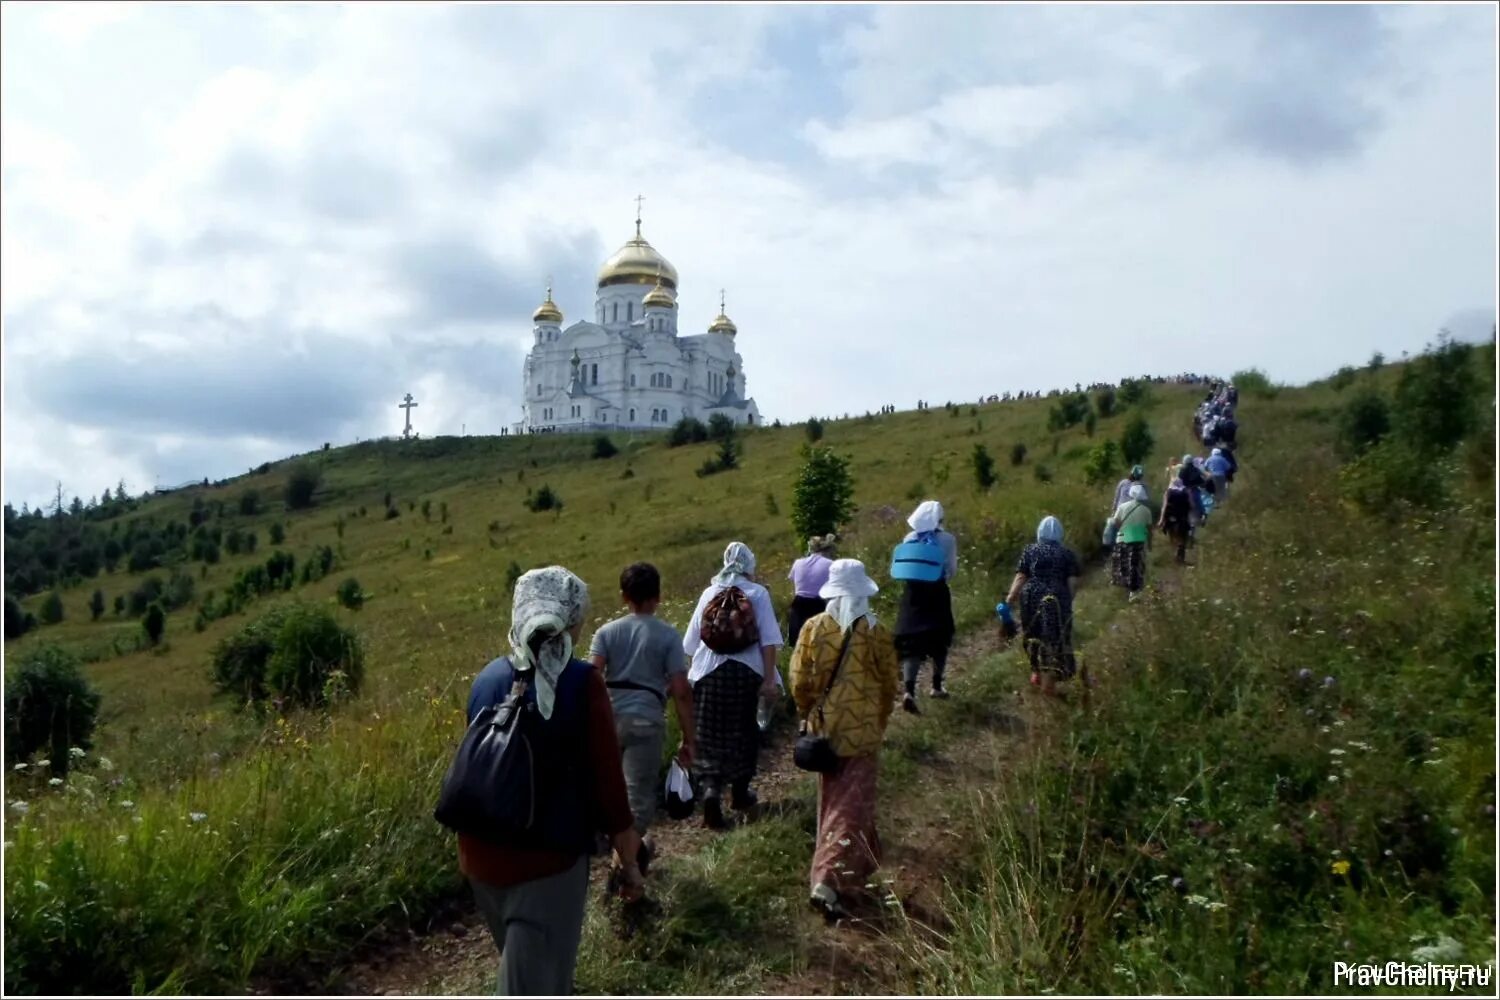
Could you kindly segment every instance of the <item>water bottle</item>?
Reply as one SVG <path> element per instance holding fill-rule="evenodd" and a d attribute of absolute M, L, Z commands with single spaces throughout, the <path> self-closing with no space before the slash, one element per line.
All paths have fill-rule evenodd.
<path fill-rule="evenodd" d="M 774 697 L 760 696 L 758 703 L 756 719 L 759 730 L 763 734 L 767 734 L 770 729 L 774 707 Z"/>
<path fill-rule="evenodd" d="M 1010 629 L 1015 627 L 1014 619 L 1009 604 L 1003 601 L 996 605 L 995 612 L 997 617 L 1003 625 Z"/>

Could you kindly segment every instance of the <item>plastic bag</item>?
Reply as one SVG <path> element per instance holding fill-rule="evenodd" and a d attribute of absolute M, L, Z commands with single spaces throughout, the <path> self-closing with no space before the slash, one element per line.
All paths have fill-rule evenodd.
<path fill-rule="evenodd" d="M 670 763 L 665 783 L 666 810 L 670 818 L 677 820 L 685 819 L 692 815 L 695 809 L 694 792 L 688 773 L 675 758 Z"/>

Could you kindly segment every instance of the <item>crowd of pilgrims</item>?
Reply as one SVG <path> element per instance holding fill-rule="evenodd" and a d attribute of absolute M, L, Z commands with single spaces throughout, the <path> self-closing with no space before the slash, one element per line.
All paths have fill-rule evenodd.
<path fill-rule="evenodd" d="M 958 568 L 958 540 L 946 528 L 942 503 L 926 499 L 913 510 L 893 554 L 891 578 L 902 587 L 894 623 L 879 619 L 870 607 L 879 588 L 861 561 L 839 557 L 835 535 L 813 537 L 788 574 L 793 586 L 785 638 L 750 547 L 730 542 L 682 634 L 655 615 L 661 598 L 661 575 L 644 561 L 623 569 L 618 594 L 625 613 L 596 630 L 585 650 L 580 644 L 590 601 L 585 582 L 560 565 L 527 572 L 515 584 L 508 653 L 485 666 L 474 681 L 468 705 L 469 726 L 444 786 L 437 817 L 458 832 L 459 861 L 500 953 L 498 989 L 504 995 L 570 994 L 589 886 L 590 856 L 612 850 L 614 858 L 606 892 L 634 908 L 648 905 L 645 879 L 655 852 L 650 831 L 662 806 L 675 819 L 699 815 L 709 829 L 725 830 L 757 813 L 754 779 L 772 708 L 788 688 L 799 722 L 796 764 L 819 774 L 817 829 L 808 887 L 810 905 L 832 922 L 869 903 L 866 887 L 882 856 L 876 821 L 877 756 L 892 712 L 920 713 L 919 680 L 930 663 L 928 698 L 946 699 L 945 670 L 956 632 L 950 583 Z M 1146 587 L 1147 551 L 1159 530 L 1182 563 L 1197 531 L 1227 500 L 1236 471 L 1235 387 L 1197 376 L 1177 377 L 1210 386 L 1192 421 L 1208 453 L 1169 461 L 1159 504 L 1152 505 L 1145 470 L 1137 464 L 1117 486 L 1102 524 L 1111 581 L 1133 599 Z M 1072 648 L 1073 601 L 1084 571 L 1057 517 L 1047 516 L 1020 555 L 1010 589 L 995 612 L 1002 640 L 1019 639 L 1031 670 L 1030 683 L 1048 696 L 1073 679 L 1092 687 Z M 484 827 L 502 820 L 455 820 L 454 802 L 483 770 L 481 789 L 525 789 L 526 803 L 479 803 L 485 816 L 523 814 L 527 829 Z M 522 729 L 506 730 L 506 718 L 526 720 L 526 780 L 515 777 L 509 761 Z M 668 702 L 675 708 L 681 734 L 663 787 Z M 787 638 L 793 643 L 788 679 L 778 672 L 778 655 Z"/>

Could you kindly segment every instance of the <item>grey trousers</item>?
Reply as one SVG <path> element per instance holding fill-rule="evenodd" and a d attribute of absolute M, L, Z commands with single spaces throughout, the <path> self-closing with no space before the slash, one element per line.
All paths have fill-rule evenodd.
<path fill-rule="evenodd" d="M 663 747 L 665 740 L 665 719 L 633 715 L 616 716 L 617 739 L 622 753 L 622 764 L 629 802 L 637 833 L 644 837 L 655 815 L 661 776 Z"/>
<path fill-rule="evenodd" d="M 475 898 L 500 953 L 497 996 L 571 995 L 581 937 L 589 875 L 589 857 L 581 856 L 571 868 L 558 874 L 506 887 L 499 887 L 471 880 Z"/>

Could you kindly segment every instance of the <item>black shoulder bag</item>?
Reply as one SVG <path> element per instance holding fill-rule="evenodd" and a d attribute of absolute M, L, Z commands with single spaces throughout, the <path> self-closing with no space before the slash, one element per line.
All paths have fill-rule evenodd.
<path fill-rule="evenodd" d="M 794 746 L 794 763 L 799 769 L 819 773 L 830 773 L 838 768 L 840 760 L 827 736 L 821 735 L 815 736 L 808 733 L 805 721 L 801 732 Z M 824 723 L 823 708 L 849 652 L 857 621 L 849 629 L 838 660 L 823 694 L 814 710 L 818 714 L 821 728 Z"/>

